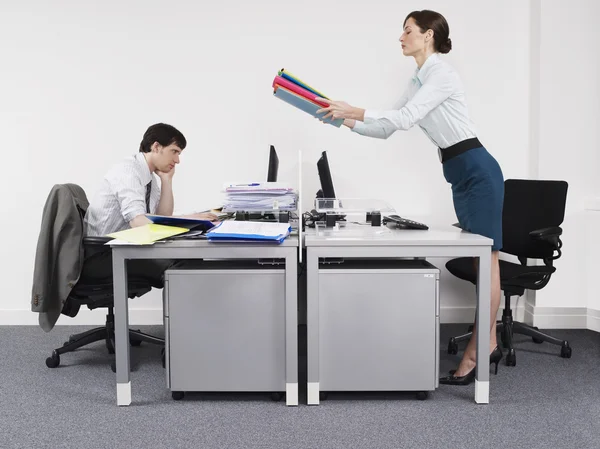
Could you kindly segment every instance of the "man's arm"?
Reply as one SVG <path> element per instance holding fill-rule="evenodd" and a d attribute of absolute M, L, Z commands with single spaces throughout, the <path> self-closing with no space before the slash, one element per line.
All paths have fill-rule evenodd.
<path fill-rule="evenodd" d="M 167 216 L 172 216 L 174 209 L 174 200 L 172 186 L 172 178 L 162 177 L 161 175 L 161 193 L 159 202 L 157 208 L 157 214 Z"/>
<path fill-rule="evenodd" d="M 153 222 L 149 219 L 143 214 L 137 216 L 132 220 L 129 223 L 131 227 L 132 228 L 146 225 L 151 223 Z"/>

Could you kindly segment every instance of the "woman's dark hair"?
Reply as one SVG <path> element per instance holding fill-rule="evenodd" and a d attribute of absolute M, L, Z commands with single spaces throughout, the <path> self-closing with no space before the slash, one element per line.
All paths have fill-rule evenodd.
<path fill-rule="evenodd" d="M 452 46 L 451 40 L 449 37 L 449 26 L 445 18 L 439 13 L 429 10 L 424 10 L 420 11 L 414 11 L 408 14 L 404 22 L 403 27 L 406 25 L 406 21 L 410 18 L 412 18 L 423 33 L 429 29 L 433 30 L 434 36 L 434 47 L 437 52 L 445 54 L 451 50 Z"/>
<path fill-rule="evenodd" d="M 151 151 L 151 147 L 155 141 L 156 142 L 163 146 L 167 146 L 175 143 L 182 151 L 186 146 L 186 140 L 183 134 L 173 126 L 163 123 L 159 123 L 151 126 L 147 129 L 140 144 L 139 152 L 147 153 Z"/>

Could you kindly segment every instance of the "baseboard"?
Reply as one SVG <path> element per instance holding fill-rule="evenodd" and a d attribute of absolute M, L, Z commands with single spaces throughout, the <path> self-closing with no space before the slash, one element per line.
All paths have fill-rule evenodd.
<path fill-rule="evenodd" d="M 535 307 L 525 301 L 525 305 L 519 304 L 513 310 L 515 319 L 529 323 L 542 329 L 587 329 L 600 332 L 600 310 L 580 308 Z M 105 309 L 89 310 L 81 310 L 76 317 L 60 316 L 57 325 L 75 325 L 98 326 L 105 323 L 106 313 Z M 456 323 L 472 323 L 475 315 L 475 307 L 442 307 L 440 311 L 440 320 L 441 324 Z M 6 310 L 0 310 L 0 325 L 4 326 L 11 325 L 38 325 L 38 315 L 28 310 Z M 129 320 L 131 325 L 163 325 L 163 320 L 162 308 L 146 309 L 136 309 L 129 310 Z M 502 309 L 500 309 L 497 319 L 501 319 Z"/>
<path fill-rule="evenodd" d="M 463 323 L 473 323 L 476 311 L 476 309 L 473 305 L 472 307 L 440 307 L 440 324 Z M 511 307 L 513 311 L 513 316 L 515 320 L 524 321 L 525 313 L 524 301 L 515 297 L 511 302 Z M 501 320 L 503 310 L 501 306 L 497 315 L 497 320 Z"/>
<path fill-rule="evenodd" d="M 584 307 L 574 307 L 570 308 L 556 307 L 532 307 L 530 304 L 526 304 L 526 314 L 530 315 L 532 325 L 544 329 L 588 329 L 588 319 L 589 313 L 593 311 Z"/>
<path fill-rule="evenodd" d="M 97 326 L 105 324 L 106 318 L 106 309 L 97 309 L 93 310 L 83 309 L 74 317 L 60 316 L 57 325 L 74 325 Z M 27 310 L 0 310 L 0 325 L 38 325 L 38 314 Z M 163 325 L 163 313 L 162 308 L 148 309 L 136 309 L 129 309 L 129 321 L 131 325 Z"/>
<path fill-rule="evenodd" d="M 587 329 L 598 332 L 600 332 L 600 310 L 588 309 L 587 318 Z"/>

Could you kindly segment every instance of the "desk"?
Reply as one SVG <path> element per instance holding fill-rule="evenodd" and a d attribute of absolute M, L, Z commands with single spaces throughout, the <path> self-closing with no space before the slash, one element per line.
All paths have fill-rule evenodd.
<path fill-rule="evenodd" d="M 465 232 L 451 226 L 426 231 L 416 230 L 392 230 L 386 227 L 370 227 L 349 224 L 339 229 L 318 228 L 305 234 L 304 243 L 307 249 L 306 271 L 307 275 L 307 358 L 308 404 L 319 405 L 319 258 L 379 258 L 476 257 L 479 261 L 479 267 L 477 297 L 477 323 L 481 329 L 490 329 L 491 260 L 491 248 L 493 241 L 486 237 Z M 477 332 L 477 362 L 475 386 L 475 402 L 483 404 L 489 403 L 489 332 Z"/>
<path fill-rule="evenodd" d="M 298 353 L 297 330 L 297 285 L 298 237 L 290 236 L 282 244 L 225 242 L 213 243 L 203 240 L 183 240 L 160 242 L 150 245 L 112 245 L 114 291 L 115 341 L 117 396 L 117 405 L 124 406 L 131 404 L 130 360 L 127 277 L 126 260 L 139 259 L 266 259 L 270 258 L 285 259 L 285 325 L 286 401 L 287 405 L 298 405 Z"/>

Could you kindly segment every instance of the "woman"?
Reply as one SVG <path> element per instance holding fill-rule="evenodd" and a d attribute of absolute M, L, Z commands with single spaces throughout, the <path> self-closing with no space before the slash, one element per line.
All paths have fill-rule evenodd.
<path fill-rule="evenodd" d="M 368 137 L 387 138 L 397 130 L 406 130 L 417 124 L 437 147 L 446 180 L 451 184 L 455 209 L 460 225 L 465 230 L 492 238 L 494 242 L 492 249 L 490 356 L 490 363 L 496 363 L 496 369 L 503 355 L 496 342 L 496 317 L 501 297 L 498 252 L 502 246 L 502 208 L 504 192 L 503 174 L 498 164 L 477 139 L 473 124 L 469 117 L 462 84 L 455 70 L 439 57 L 438 53 L 448 53 L 451 49 L 448 23 L 442 15 L 434 11 L 425 10 L 412 12 L 405 18 L 403 33 L 400 38 L 403 54 L 415 58 L 417 69 L 404 94 L 393 110 L 383 111 L 366 110 L 354 107 L 342 101 L 331 101 L 319 98 L 330 105 L 317 113 L 326 113 L 323 118 L 344 119 L 344 124 L 354 132 Z M 448 376 L 441 378 L 439 383 L 455 385 L 467 385 L 475 379 L 476 349 L 475 329 L 458 368 Z"/>

